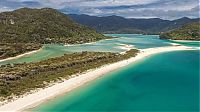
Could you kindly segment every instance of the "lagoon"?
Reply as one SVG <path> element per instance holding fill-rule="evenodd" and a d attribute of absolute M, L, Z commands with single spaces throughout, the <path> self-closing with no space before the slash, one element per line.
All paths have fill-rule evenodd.
<path fill-rule="evenodd" d="M 132 34 L 104 34 L 108 36 L 119 37 L 107 40 L 102 40 L 94 43 L 86 44 L 75 45 L 67 46 L 55 44 L 47 44 L 43 46 L 42 50 L 39 51 L 39 52 L 29 55 L 24 56 L 17 59 L 10 60 L 2 62 L 0 62 L 0 66 L 1 65 L 12 63 L 35 62 L 43 60 L 50 58 L 61 56 L 67 53 L 79 52 L 86 51 L 106 52 L 122 52 L 126 51 L 125 49 L 121 49 L 121 46 L 128 45 L 133 47 L 134 48 L 142 49 L 149 48 L 167 46 L 171 46 L 170 42 L 169 42 L 165 40 L 161 40 L 158 35 L 150 35 Z"/>

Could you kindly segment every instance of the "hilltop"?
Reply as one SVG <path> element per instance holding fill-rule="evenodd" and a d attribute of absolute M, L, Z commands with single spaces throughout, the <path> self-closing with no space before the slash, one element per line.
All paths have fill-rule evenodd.
<path fill-rule="evenodd" d="M 164 33 L 163 32 L 160 36 L 161 39 L 166 39 L 181 40 L 198 40 L 199 42 L 200 38 L 200 31 L 199 33 L 200 29 L 200 22 L 197 22 L 189 24 L 183 26 L 183 27 L 177 29 Z"/>
<path fill-rule="evenodd" d="M 107 37 L 97 33 L 93 30 L 89 28 L 82 25 L 80 25 L 71 20 L 68 16 L 54 9 L 49 8 L 35 9 L 26 8 L 22 8 L 11 12 L 6 12 L 0 13 L 0 37 L 1 35 L 0 41 L 3 42 L 24 42 L 45 43 L 71 43 L 69 44 L 77 43 L 81 43 L 94 41 L 102 39 Z"/>

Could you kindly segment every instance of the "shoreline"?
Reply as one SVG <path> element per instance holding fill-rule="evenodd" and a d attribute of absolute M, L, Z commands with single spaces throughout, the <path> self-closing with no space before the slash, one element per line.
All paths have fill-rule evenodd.
<path fill-rule="evenodd" d="M 0 63 L 6 61 L 10 60 L 17 59 L 24 56 L 36 53 L 42 50 L 42 48 L 40 48 L 40 49 L 28 52 L 18 55 L 14 57 L 11 57 L 3 59 L 0 60 Z"/>
<path fill-rule="evenodd" d="M 59 95 L 64 94 L 68 92 L 89 82 L 112 71 L 116 70 L 127 65 L 145 58 L 152 55 L 164 52 L 176 51 L 185 50 L 198 50 L 198 49 L 194 47 L 178 46 L 168 46 L 166 47 L 151 48 L 140 50 L 140 51 L 137 56 L 124 60 L 110 64 L 104 65 L 98 68 L 89 70 L 83 73 L 79 74 L 75 74 L 75 75 L 79 75 L 69 79 L 62 81 L 64 82 L 59 83 L 55 83 L 55 85 L 42 89 L 34 93 L 29 94 L 12 102 L 8 102 L 7 104 L 0 106 L 0 111 L 20 111 L 36 107 L 42 103 L 44 103 L 50 99 L 55 98 Z"/>
<path fill-rule="evenodd" d="M 95 43 L 107 40 L 111 40 L 116 39 L 114 37 L 112 38 L 104 39 L 92 42 L 89 42 L 81 44 L 64 44 L 62 45 L 67 47 L 70 46 L 75 46 L 86 45 L 97 44 Z"/>
<path fill-rule="evenodd" d="M 128 51 L 132 49 L 138 49 L 136 48 L 132 45 L 125 44 L 121 44 L 118 46 L 114 48 L 116 48 L 121 49 L 126 51 L 120 52 L 120 54 L 125 54 L 126 52 L 127 51 Z"/>
<path fill-rule="evenodd" d="M 66 47 L 71 46 L 75 46 L 86 45 L 95 44 L 97 42 L 87 42 L 89 43 L 77 44 L 64 44 L 62 45 Z"/>
<path fill-rule="evenodd" d="M 194 40 L 172 40 L 170 41 L 181 42 L 200 42 L 200 41 Z"/>

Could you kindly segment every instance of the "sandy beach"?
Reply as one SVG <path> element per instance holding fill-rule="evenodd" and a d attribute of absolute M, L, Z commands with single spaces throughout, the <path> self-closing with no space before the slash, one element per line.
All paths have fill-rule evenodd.
<path fill-rule="evenodd" d="M 89 43 L 79 44 L 64 44 L 64 46 L 75 46 L 86 45 L 95 44 L 97 42 L 87 42 Z"/>
<path fill-rule="evenodd" d="M 119 44 L 121 45 L 115 48 L 119 48 L 127 51 L 133 49 L 135 47 L 133 45 L 121 44 Z"/>
<path fill-rule="evenodd" d="M 200 41 L 192 40 L 173 40 L 171 41 L 180 42 L 200 42 Z"/>
<path fill-rule="evenodd" d="M 84 73 L 78 75 L 70 79 L 64 81 L 60 83 L 56 83 L 56 84 L 50 87 L 48 87 L 44 89 L 42 89 L 34 93 L 27 95 L 12 102 L 10 102 L 0 107 L 0 111 L 21 111 L 30 108 L 34 107 L 49 100 L 50 99 L 54 98 L 57 96 L 70 91 L 90 81 L 102 76 L 107 73 L 125 66 L 131 63 L 133 63 L 151 55 L 159 53 L 172 51 L 185 50 L 193 50 L 197 49 L 195 47 L 177 46 L 169 46 L 167 47 L 150 48 L 146 49 L 140 50 L 140 53 L 135 57 L 125 60 L 114 63 L 113 64 L 105 65 L 96 69 L 90 70 Z"/>
<path fill-rule="evenodd" d="M 86 45 L 97 44 L 95 43 L 107 40 L 112 40 L 116 38 L 108 38 L 110 39 L 105 39 L 93 42 L 91 42 L 80 44 L 64 44 L 64 46 L 75 46 Z"/>
<path fill-rule="evenodd" d="M 64 46 L 74 46 L 87 45 L 94 44 L 101 41 L 106 40 L 108 39 L 102 39 L 104 40 L 94 41 L 96 42 L 91 42 L 80 44 L 64 44 Z"/>
<path fill-rule="evenodd" d="M 28 55 L 38 52 L 43 49 L 41 47 L 40 49 L 28 52 L 23 54 L 17 55 L 17 56 L 4 59 L 0 60 L 0 62 L 2 62 L 10 60 L 15 59 Z"/>

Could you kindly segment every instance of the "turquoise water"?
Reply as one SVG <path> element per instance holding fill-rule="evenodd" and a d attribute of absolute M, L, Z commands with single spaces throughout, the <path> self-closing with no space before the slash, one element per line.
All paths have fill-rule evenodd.
<path fill-rule="evenodd" d="M 80 87 L 68 93 L 39 106 L 32 111 L 52 111 L 57 112 L 72 111 L 70 112 L 79 111 L 99 111 L 103 112 L 112 111 L 173 111 L 189 111 L 191 112 L 198 111 L 199 107 L 199 61 L 199 51 L 178 51 L 174 52 L 171 52 L 154 55 L 136 63 L 110 73 L 98 79 L 93 81 L 82 87 Z"/>
<path fill-rule="evenodd" d="M 55 44 L 44 45 L 41 51 L 34 54 L 29 55 L 21 57 L 21 58 L 0 62 L 0 65 L 11 63 L 16 63 L 31 62 L 35 62 L 43 60 L 54 57 L 61 56 L 67 53 L 79 52 L 83 51 L 87 51 L 106 52 L 124 52 L 125 50 L 120 48 L 120 46 L 127 45 L 132 45 L 136 48 L 141 49 L 148 48 L 165 46 L 169 46 L 170 45 L 169 42 L 167 42 L 158 38 L 158 35 L 148 35 L 130 34 L 107 34 L 105 35 L 118 37 L 120 38 L 115 38 L 107 40 L 97 41 L 99 42 L 89 44 L 85 44 L 70 46 L 57 45 Z"/>
<path fill-rule="evenodd" d="M 200 41 L 187 41 L 189 42 L 185 41 L 181 41 L 171 40 L 165 40 L 171 42 L 171 43 L 175 43 L 187 46 L 196 47 L 200 47 Z"/>
<path fill-rule="evenodd" d="M 120 38 L 115 39 L 114 42 L 111 39 L 111 43 L 115 43 L 119 42 L 117 43 L 124 44 L 132 45 L 136 48 L 141 49 L 150 48 L 157 47 L 170 46 L 169 42 L 165 40 L 159 39 L 159 35 L 150 35 L 134 34 L 106 34 L 107 36 L 120 37 Z"/>

